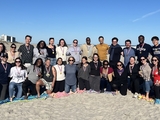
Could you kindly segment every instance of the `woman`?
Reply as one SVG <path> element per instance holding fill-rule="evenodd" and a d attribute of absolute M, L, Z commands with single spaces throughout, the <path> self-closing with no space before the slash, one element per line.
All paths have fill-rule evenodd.
<path fill-rule="evenodd" d="M 12 43 L 10 47 L 10 50 L 6 53 L 8 53 L 8 63 L 10 63 L 13 67 L 15 60 L 15 59 L 19 57 L 19 52 L 16 51 L 16 44 Z"/>
<path fill-rule="evenodd" d="M 87 57 L 85 56 L 83 57 L 82 58 L 82 62 L 78 67 L 79 71 L 78 69 L 78 75 L 79 89 L 85 91 L 83 90 L 88 90 L 86 91 L 90 90 L 89 78 L 89 74 L 91 70 L 90 67 L 90 66 L 87 62 Z"/>
<path fill-rule="evenodd" d="M 132 56 L 131 58 L 130 56 L 129 63 L 126 67 L 126 68 L 128 72 L 128 79 L 130 79 L 128 84 L 130 84 L 128 86 L 131 90 L 134 95 L 132 96 L 135 98 L 137 98 L 139 94 L 140 88 L 139 89 L 140 84 L 139 73 L 139 66 L 140 65 L 136 64 L 135 57 Z"/>
<path fill-rule="evenodd" d="M 1 59 L 1 55 L 6 52 L 6 48 L 4 44 L 2 43 L 0 43 L 0 57 Z"/>
<path fill-rule="evenodd" d="M 61 57 L 63 61 L 63 64 L 66 65 L 66 61 L 67 57 L 66 58 L 67 48 L 68 50 L 67 45 L 64 39 L 60 39 L 59 42 L 58 47 L 56 47 L 56 54 L 57 52 L 56 58 L 60 58 Z"/>
<path fill-rule="evenodd" d="M 56 46 L 54 44 L 54 38 L 49 38 L 49 45 L 47 47 L 47 53 L 48 53 L 47 57 L 50 58 L 52 67 L 54 65 L 56 65 Z"/>
<path fill-rule="evenodd" d="M 74 65 L 75 59 L 75 58 L 71 56 L 68 58 L 68 63 L 65 67 L 66 78 L 65 81 L 65 92 L 68 93 L 70 93 L 68 92 L 73 93 L 77 92 L 76 91 L 76 81 L 77 83 L 76 74 L 77 68 L 75 64 Z M 70 88 L 71 88 L 71 92 L 70 92 Z"/>
<path fill-rule="evenodd" d="M 100 77 L 101 75 L 100 88 L 102 94 L 104 92 L 104 88 L 106 88 L 106 91 L 111 91 L 111 85 L 112 77 L 114 74 L 113 70 L 110 66 L 109 68 L 109 62 L 106 60 L 104 60 L 103 63 L 103 67 L 100 68 Z"/>
<path fill-rule="evenodd" d="M 160 104 L 160 59 L 159 58 L 155 56 L 155 57 L 152 58 L 152 62 L 153 66 L 152 71 L 152 75 L 154 84 L 155 98 L 155 103 Z"/>
<path fill-rule="evenodd" d="M 27 99 L 28 97 L 27 92 L 28 94 L 28 88 L 32 87 L 31 88 L 31 93 L 32 95 L 36 95 L 36 87 L 35 89 L 36 85 L 36 82 L 42 77 L 43 69 L 43 62 L 41 58 L 38 58 L 35 62 L 34 64 L 27 68 L 28 77 L 24 82 L 22 86 L 23 89 L 24 99 Z"/>
<path fill-rule="evenodd" d="M 8 62 L 7 64 L 8 54 L 6 53 L 1 53 L 1 57 L 0 68 L 0 100 L 4 100 L 5 99 L 7 90 L 9 79 L 8 77 L 10 73 L 11 66 Z"/>
<path fill-rule="evenodd" d="M 41 40 L 37 45 L 37 47 L 33 49 L 33 62 L 34 64 L 37 58 L 41 58 L 43 61 L 44 63 L 45 61 L 45 59 L 48 53 L 47 52 L 46 45 L 45 41 Z"/>
<path fill-rule="evenodd" d="M 65 66 L 63 64 L 62 58 L 58 58 L 55 66 L 54 66 L 57 72 L 57 78 L 55 82 L 54 91 L 53 89 L 54 93 L 60 92 L 63 92 L 65 87 L 65 72 L 64 74 L 65 70 Z"/>
<path fill-rule="evenodd" d="M 90 63 L 91 70 L 89 79 L 91 90 L 91 92 L 99 92 L 100 90 L 100 69 L 102 65 L 101 64 L 100 60 L 99 59 L 99 55 L 96 53 L 93 54 L 93 59 Z"/>
<path fill-rule="evenodd" d="M 22 95 L 22 84 L 25 80 L 27 77 L 27 71 L 25 67 L 23 66 L 22 61 L 20 58 L 16 58 L 15 61 L 15 66 L 11 68 L 10 75 L 11 80 L 9 84 L 9 93 L 10 101 L 12 101 L 15 95 L 15 89 L 17 89 L 17 94 L 16 98 L 20 98 Z"/>
<path fill-rule="evenodd" d="M 142 77 L 144 81 L 144 85 L 146 94 L 145 97 L 147 101 L 149 100 L 149 96 L 150 88 L 152 85 L 153 84 L 151 78 L 151 67 L 150 67 L 148 62 L 147 64 L 147 58 L 146 58 L 142 56 L 140 59 L 142 64 L 140 67 L 140 69 L 139 73 L 141 77 Z"/>
<path fill-rule="evenodd" d="M 115 70 L 114 68 L 114 78 L 112 82 L 113 89 L 116 91 L 116 95 L 117 94 L 119 90 L 120 92 L 120 94 L 123 95 L 127 95 L 127 71 L 124 66 L 124 64 L 120 61 L 116 63 L 117 66 Z"/>

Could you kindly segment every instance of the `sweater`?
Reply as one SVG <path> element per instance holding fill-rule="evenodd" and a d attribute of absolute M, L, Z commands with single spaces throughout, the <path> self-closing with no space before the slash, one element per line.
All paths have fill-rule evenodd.
<path fill-rule="evenodd" d="M 67 56 L 66 58 L 67 49 L 68 49 L 65 45 L 65 47 L 58 46 L 57 48 L 56 46 L 56 53 L 57 53 L 56 57 L 58 60 L 59 57 L 62 58 L 63 61 L 67 61 Z"/>
<path fill-rule="evenodd" d="M 145 81 L 147 81 L 151 80 L 151 68 L 147 62 L 145 65 L 141 65 L 140 68 L 141 73 L 142 71 L 142 76 Z"/>
<path fill-rule="evenodd" d="M 100 62 L 101 61 L 107 60 L 107 56 L 109 48 L 110 47 L 106 44 L 98 44 L 97 46 L 96 44 L 97 51 L 100 58 Z"/>
<path fill-rule="evenodd" d="M 83 65 L 82 67 L 80 63 L 78 66 L 78 78 L 81 78 L 85 80 L 89 80 L 89 74 L 91 69 L 89 63 L 88 66 L 84 67 Z"/>
<path fill-rule="evenodd" d="M 40 53 L 37 48 L 34 48 L 33 51 L 33 65 L 37 59 L 37 58 L 41 58 L 43 61 L 44 63 L 46 58 L 46 57 L 48 53 L 47 54 L 47 49 L 46 48 L 42 49 L 40 49 Z"/>

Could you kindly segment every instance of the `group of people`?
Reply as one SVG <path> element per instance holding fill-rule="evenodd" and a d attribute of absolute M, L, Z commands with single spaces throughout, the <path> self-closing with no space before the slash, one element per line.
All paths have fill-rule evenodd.
<path fill-rule="evenodd" d="M 0 61 L 1 59 L 0 68 L 0 100 L 4 100 L 8 95 L 11 102 L 15 97 L 20 99 L 23 95 L 25 100 L 30 95 L 37 95 L 37 98 L 39 98 L 42 92 L 46 91 L 49 96 L 53 95 L 52 93 L 62 92 L 71 93 L 75 93 L 77 90 L 82 91 L 98 93 L 102 93 L 106 91 L 115 91 L 115 94 L 127 95 L 127 88 L 133 93 L 133 97 L 137 99 L 140 94 L 144 94 L 146 100 L 149 100 L 151 95 L 158 101 L 160 101 L 160 51 L 159 38 L 156 36 L 152 37 L 153 46 L 151 46 L 145 42 L 145 38 L 142 34 L 138 38 L 139 43 L 134 49 L 131 45 L 131 40 L 125 40 L 125 46 L 127 47 L 123 48 L 118 44 L 118 38 L 114 37 L 111 41 L 112 43 L 110 46 L 104 43 L 104 39 L 103 35 L 98 38 L 100 44 L 96 45 L 91 44 L 91 40 L 88 36 L 86 39 L 86 43 L 80 46 L 78 44 L 78 40 L 74 38 L 72 46 L 67 46 L 67 45 L 64 39 L 60 39 L 58 45 L 54 45 L 54 38 L 49 38 L 49 43 L 47 46 L 45 41 L 41 40 L 36 47 L 30 44 L 32 39 L 31 35 L 25 35 L 25 44 L 21 45 L 16 52 L 16 44 L 11 44 L 10 48 L 7 52 L 5 45 L 2 43 L 0 43 Z M 124 57 L 124 61 L 120 61 L 122 56 Z"/>

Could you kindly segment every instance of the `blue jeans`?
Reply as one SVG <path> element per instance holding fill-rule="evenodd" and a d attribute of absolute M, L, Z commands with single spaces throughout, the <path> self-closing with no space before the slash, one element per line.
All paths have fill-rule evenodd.
<path fill-rule="evenodd" d="M 51 64 L 52 66 L 56 65 L 56 58 L 48 58 L 51 60 Z"/>
<path fill-rule="evenodd" d="M 106 91 L 111 91 L 111 85 L 108 79 L 107 81 L 106 78 L 102 77 L 100 81 L 100 90 L 104 90 L 105 87 L 106 89 Z"/>
<path fill-rule="evenodd" d="M 75 85 L 71 85 L 65 84 L 65 92 L 68 93 L 69 93 L 71 88 L 72 92 L 76 92 L 76 83 Z"/>
<path fill-rule="evenodd" d="M 20 83 L 10 82 L 9 85 L 9 96 L 10 98 L 14 96 L 16 93 L 17 91 L 17 96 L 15 97 L 20 98 L 21 98 L 22 94 L 22 83 Z"/>
<path fill-rule="evenodd" d="M 149 92 L 151 87 L 153 84 L 152 80 L 148 81 L 146 81 L 144 82 L 145 92 Z"/>

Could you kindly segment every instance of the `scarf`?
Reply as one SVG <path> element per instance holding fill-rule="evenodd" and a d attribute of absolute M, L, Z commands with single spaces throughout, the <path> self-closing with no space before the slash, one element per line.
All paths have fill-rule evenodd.
<path fill-rule="evenodd" d="M 108 52 L 109 52 L 110 56 L 110 61 L 114 60 L 113 59 L 114 52 L 115 48 L 121 47 L 119 46 L 121 45 L 117 44 L 114 46 L 112 43 L 111 45 Z"/>

